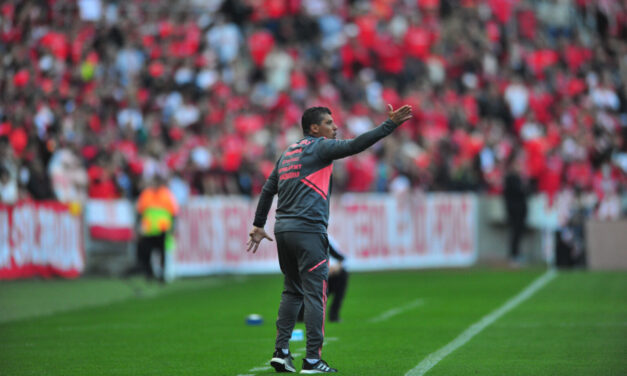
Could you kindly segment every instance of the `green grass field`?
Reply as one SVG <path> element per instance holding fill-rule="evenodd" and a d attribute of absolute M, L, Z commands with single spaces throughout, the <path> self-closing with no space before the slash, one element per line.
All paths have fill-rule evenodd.
<path fill-rule="evenodd" d="M 418 367 L 430 354 L 439 360 L 426 369 L 426 375 L 627 375 L 627 272 L 560 272 L 526 299 L 515 302 L 495 317 L 495 312 L 544 274 L 544 270 L 465 269 L 358 273 L 351 275 L 341 323 L 327 323 L 323 358 L 346 375 L 392 375 L 423 374 L 426 367 Z M 266 276 L 225 277 L 179 280 L 165 287 L 148 284 L 138 279 L 128 281 L 96 279 L 0 282 L 0 375 L 273 375 L 268 365 L 276 332 L 274 323 L 281 285 L 281 276 Z M 261 326 L 246 326 L 245 317 L 251 313 L 260 313 L 265 320 Z M 304 342 L 292 342 L 291 352 L 303 354 Z M 294 361 L 299 370 L 302 355 Z"/>

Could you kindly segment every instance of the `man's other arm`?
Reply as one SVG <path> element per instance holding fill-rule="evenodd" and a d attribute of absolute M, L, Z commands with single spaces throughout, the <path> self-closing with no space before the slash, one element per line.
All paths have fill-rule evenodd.
<path fill-rule="evenodd" d="M 277 170 L 278 162 L 263 187 L 256 210 L 253 226 L 249 234 L 249 239 L 247 243 L 247 252 L 256 252 L 262 239 L 274 240 L 265 232 L 264 228 L 269 211 L 271 207 L 274 195 L 278 192 L 278 177 Z"/>
<path fill-rule="evenodd" d="M 257 207 L 254 220 L 253 225 L 257 227 L 263 228 L 265 225 L 269 211 L 271 207 L 274 196 L 278 191 L 278 180 L 277 167 L 275 167 L 263 186 L 262 190 Z"/>

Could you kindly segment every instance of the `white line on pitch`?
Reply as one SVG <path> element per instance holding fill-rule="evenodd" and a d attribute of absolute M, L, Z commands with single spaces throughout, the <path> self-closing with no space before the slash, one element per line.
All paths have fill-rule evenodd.
<path fill-rule="evenodd" d="M 509 300 L 500 307 L 472 325 L 451 342 L 425 358 L 414 368 L 407 372 L 404 376 L 421 376 L 425 374 L 439 362 L 451 353 L 468 342 L 472 338 L 501 317 L 527 299 L 551 281 L 557 274 L 554 270 L 549 270 L 533 282 L 517 295 Z"/>
<path fill-rule="evenodd" d="M 273 367 L 269 366 L 261 366 L 259 367 L 254 367 L 249 370 L 249 372 L 257 372 L 262 371 L 269 370 Z"/>
<path fill-rule="evenodd" d="M 392 317 L 400 314 L 408 310 L 412 309 L 416 307 L 424 304 L 423 299 L 417 299 L 405 305 L 388 310 L 377 316 L 367 321 L 371 323 L 376 323 L 381 322 L 387 320 Z"/>

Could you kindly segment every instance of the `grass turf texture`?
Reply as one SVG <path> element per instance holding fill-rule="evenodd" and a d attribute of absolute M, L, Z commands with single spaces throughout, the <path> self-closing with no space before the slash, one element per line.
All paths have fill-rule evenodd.
<path fill-rule="evenodd" d="M 217 277 L 181 280 L 164 287 L 146 283 L 138 279 L 127 281 L 96 279 L 0 282 L 0 375 L 262 375 L 275 373 L 268 366 L 276 331 L 274 324 L 281 286 L 281 276 Z M 544 272 L 540 270 L 516 270 L 467 269 L 455 270 L 355 273 L 351 275 L 341 323 L 326 323 L 326 333 L 328 340 L 322 356 L 344 375 L 403 375 L 427 356 L 450 342 L 467 328 L 517 294 Z M 429 375 L 626 375 L 627 368 L 627 272 L 562 272 L 537 293 L 489 326 L 430 370 Z M 247 326 L 244 321 L 248 313 L 260 313 L 265 321 L 261 326 Z M 304 342 L 293 342 L 291 351 L 303 353 Z M 300 369 L 300 356 L 294 363 Z"/>

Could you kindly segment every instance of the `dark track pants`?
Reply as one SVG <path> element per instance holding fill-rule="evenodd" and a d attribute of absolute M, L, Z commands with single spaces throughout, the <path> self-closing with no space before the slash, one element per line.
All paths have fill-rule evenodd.
<path fill-rule="evenodd" d="M 348 272 L 342 268 L 338 272 L 334 274 L 329 276 L 328 281 L 328 294 L 333 297 L 332 303 L 329 310 L 329 321 L 336 321 L 340 319 L 339 314 L 341 307 L 345 294 L 347 288 L 348 276 Z"/>
<path fill-rule="evenodd" d="M 327 297 L 328 259 L 328 240 L 326 234 L 320 233 L 283 232 L 275 234 L 277 244 L 280 267 L 284 275 L 284 287 L 278 312 L 276 348 L 289 348 L 289 340 L 302 305 L 304 304 L 304 319 L 306 328 L 307 346 L 307 358 L 314 359 L 320 358 L 324 336 L 324 325 Z"/>
<path fill-rule="evenodd" d="M 158 251 L 162 274 L 164 273 L 165 263 L 165 239 L 166 233 L 162 233 L 155 236 L 141 236 L 138 241 L 137 250 L 137 259 L 142 270 L 147 278 L 162 278 L 164 275 L 157 276 L 152 266 L 151 257 L 153 251 Z"/>
<path fill-rule="evenodd" d="M 511 216 L 508 220 L 510 229 L 509 228 L 510 244 L 510 258 L 513 259 L 517 258 L 519 254 L 519 250 L 522 238 L 524 234 L 525 228 L 525 216 L 520 214 L 516 214 Z"/>

